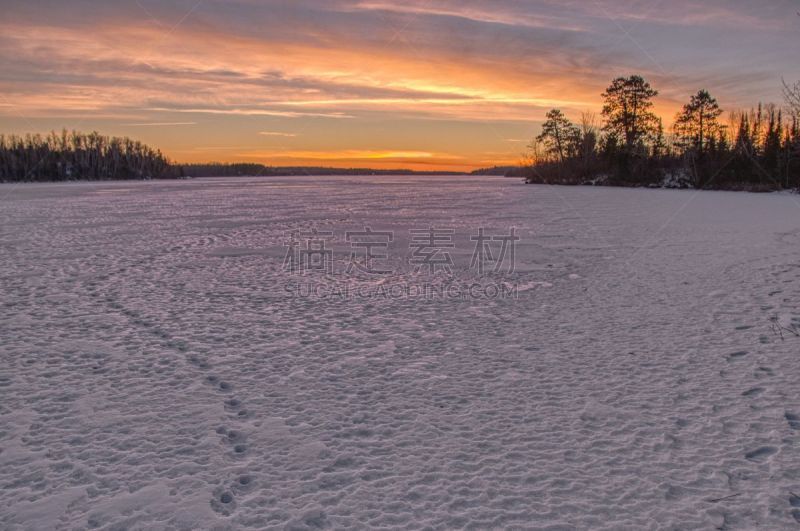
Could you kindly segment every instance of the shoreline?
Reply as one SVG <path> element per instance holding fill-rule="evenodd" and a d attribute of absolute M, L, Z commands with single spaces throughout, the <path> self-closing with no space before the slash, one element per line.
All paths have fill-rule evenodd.
<path fill-rule="evenodd" d="M 141 183 L 168 184 L 186 182 L 199 182 L 215 180 L 229 180 L 248 179 L 257 180 L 296 179 L 312 179 L 322 181 L 333 178 L 388 178 L 409 177 L 418 178 L 422 177 L 435 178 L 450 177 L 454 178 L 465 177 L 482 180 L 507 180 L 516 181 L 526 186 L 538 186 L 572 188 L 628 188 L 632 189 L 710 192 L 748 193 L 756 195 L 774 194 L 794 196 L 800 194 L 800 190 L 788 189 L 753 189 L 722 187 L 695 188 L 688 186 L 631 184 L 599 182 L 532 182 L 521 176 L 488 175 L 469 173 L 457 174 L 453 173 L 431 174 L 380 174 L 374 175 L 364 174 L 284 175 L 261 175 L 215 176 L 169 178 L 139 179 L 118 179 L 26 181 L 0 181 L 0 188 L 21 185 L 53 185 L 74 186 L 95 184 L 106 185 L 113 183 L 128 184 Z"/>

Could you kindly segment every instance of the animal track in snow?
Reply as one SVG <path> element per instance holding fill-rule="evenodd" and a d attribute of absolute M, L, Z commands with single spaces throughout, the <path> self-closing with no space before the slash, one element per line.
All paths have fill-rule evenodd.
<path fill-rule="evenodd" d="M 766 460 L 772 456 L 777 453 L 778 449 L 772 446 L 764 446 L 749 452 L 745 454 L 746 459 L 753 461 L 761 462 Z"/>
<path fill-rule="evenodd" d="M 231 516 L 237 508 L 237 504 L 233 493 L 223 488 L 218 488 L 213 492 L 213 496 L 211 502 L 211 506 L 214 511 L 224 516 Z"/>
<path fill-rule="evenodd" d="M 728 355 L 728 360 L 731 361 L 735 360 L 740 359 L 748 355 L 750 353 L 747 351 L 738 351 Z"/>
<path fill-rule="evenodd" d="M 800 415 L 794 414 L 795 413 L 785 412 L 785 418 L 789 425 L 791 429 L 795 430 L 800 431 Z"/>

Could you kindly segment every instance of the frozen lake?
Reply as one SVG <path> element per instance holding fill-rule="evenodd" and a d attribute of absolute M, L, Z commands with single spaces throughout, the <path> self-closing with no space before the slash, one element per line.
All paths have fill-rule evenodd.
<path fill-rule="evenodd" d="M 800 196 L 712 192 L 525 186 L 517 180 L 463 177 L 311 177 L 306 178 L 14 185 L 0 185 L 0 487 L 0 526 L 4 529 L 306 529 L 321 528 L 790 529 L 800 526 L 800 338 L 793 333 L 800 324 Z M 392 235 L 386 249 L 373 248 L 386 274 L 345 273 L 353 253 L 365 253 L 346 234 L 367 229 Z M 325 234 L 332 271 L 290 271 L 294 230 L 302 248 L 314 230 Z M 435 254 L 420 248 L 411 231 L 441 229 L 439 262 L 409 263 Z M 472 265 L 481 228 L 494 261 L 482 275 Z M 442 292 L 448 266 L 460 286 L 481 286 L 477 291 Z M 513 227 L 520 240 L 501 262 L 500 246 Z M 420 296 L 420 286 L 434 287 L 434 296 Z"/>

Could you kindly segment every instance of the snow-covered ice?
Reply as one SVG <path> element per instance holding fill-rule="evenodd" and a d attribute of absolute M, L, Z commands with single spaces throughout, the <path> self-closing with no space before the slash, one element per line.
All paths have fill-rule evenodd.
<path fill-rule="evenodd" d="M 195 181 L 0 185 L 0 529 L 304 529 L 309 528 L 788 529 L 800 527 L 800 341 L 794 332 L 800 325 L 800 198 L 793 195 L 526 186 L 514 180 L 459 177 L 212 179 Z M 286 233 L 295 229 L 360 230 L 366 226 L 399 234 L 392 252 L 408 252 L 407 230 L 435 226 L 455 229 L 459 245 L 452 251 L 459 265 L 470 260 L 469 234 L 482 227 L 501 233 L 515 226 L 520 236 L 515 271 L 501 280 L 517 287 L 517 298 L 322 298 L 297 296 L 287 289 L 296 277 L 283 269 Z M 398 258 L 390 284 L 419 280 L 408 264 Z"/>

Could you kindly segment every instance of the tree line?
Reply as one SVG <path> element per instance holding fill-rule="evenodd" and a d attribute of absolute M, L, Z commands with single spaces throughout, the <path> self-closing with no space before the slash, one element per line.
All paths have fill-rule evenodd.
<path fill-rule="evenodd" d="M 386 170 L 366 168 L 343 168 L 300 166 L 269 166 L 257 163 L 195 163 L 175 166 L 180 176 L 194 177 L 267 176 L 275 177 L 282 176 L 325 176 L 346 175 L 351 176 L 386 175 L 459 175 L 459 172 L 425 171 L 418 171 L 407 169 L 392 169 Z"/>
<path fill-rule="evenodd" d="M 663 120 L 653 112 L 653 100 L 660 94 L 640 75 L 616 78 L 602 95 L 604 104 L 601 113 L 601 124 L 593 113 L 583 113 L 575 124 L 559 108 L 548 111 L 540 134 L 530 146 L 530 162 L 523 171 L 530 183 L 603 184 L 629 186 L 664 186 L 731 189 L 759 191 L 800 188 L 800 83 L 791 86 L 784 84 L 785 108 L 770 104 L 743 111 L 733 111 L 723 120 L 724 112 L 715 98 L 706 90 L 700 90 L 690 98 L 675 118 L 670 133 L 665 130 Z"/>
<path fill-rule="evenodd" d="M 267 176 L 346 175 L 383 175 L 402 174 L 425 175 L 441 174 L 444 172 L 420 172 L 404 169 L 380 170 L 361 168 L 346 169 L 322 167 L 274 167 L 256 163 L 222 163 L 174 164 L 158 150 L 132 139 L 104 136 L 96 132 L 86 133 L 64 131 L 60 133 L 52 132 L 47 135 L 30 134 L 22 136 L 0 134 L 0 182 L 40 182 L 49 181 L 158 179 L 192 177 Z"/>
<path fill-rule="evenodd" d="M 176 170 L 165 156 L 158 150 L 131 139 L 105 136 L 95 132 L 87 134 L 63 130 L 60 134 L 53 132 L 45 136 L 36 134 L 23 136 L 11 135 L 0 135 L 0 181 L 46 181 L 165 178 L 177 176 Z"/>

